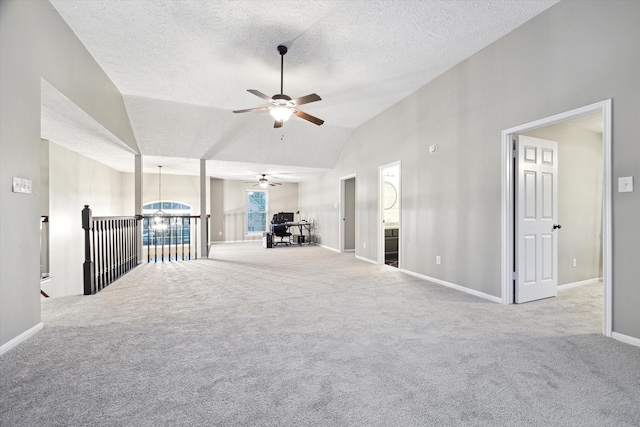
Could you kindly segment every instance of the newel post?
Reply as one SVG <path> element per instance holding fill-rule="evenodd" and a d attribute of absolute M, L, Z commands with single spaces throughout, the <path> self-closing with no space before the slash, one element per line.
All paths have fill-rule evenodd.
<path fill-rule="evenodd" d="M 88 205 L 85 205 L 82 211 L 82 228 L 84 229 L 85 239 L 85 260 L 83 264 L 84 295 L 91 295 L 96 293 L 95 284 L 94 266 L 91 255 L 91 244 L 90 231 L 93 227 L 92 212 Z"/>

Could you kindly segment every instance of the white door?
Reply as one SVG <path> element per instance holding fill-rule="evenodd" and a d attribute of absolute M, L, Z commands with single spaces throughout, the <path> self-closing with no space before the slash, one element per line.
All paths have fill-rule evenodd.
<path fill-rule="evenodd" d="M 521 303 L 556 296 L 557 292 L 557 235 L 560 231 L 560 226 L 557 221 L 558 210 L 557 203 L 557 179 L 558 165 L 557 142 L 519 135 L 517 145 L 517 169 L 516 223 L 516 266 L 515 303 Z"/>
<path fill-rule="evenodd" d="M 340 230 L 341 242 L 340 252 L 351 252 L 355 251 L 355 239 L 356 203 L 356 180 L 355 176 L 350 178 L 341 178 L 341 218 L 342 222 Z"/>

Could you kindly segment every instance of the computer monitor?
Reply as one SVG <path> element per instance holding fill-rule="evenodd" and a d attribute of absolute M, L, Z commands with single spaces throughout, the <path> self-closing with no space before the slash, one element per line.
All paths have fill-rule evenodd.
<path fill-rule="evenodd" d="M 292 212 L 282 212 L 278 213 L 278 222 L 281 223 L 287 223 L 294 222 L 294 213 Z"/>

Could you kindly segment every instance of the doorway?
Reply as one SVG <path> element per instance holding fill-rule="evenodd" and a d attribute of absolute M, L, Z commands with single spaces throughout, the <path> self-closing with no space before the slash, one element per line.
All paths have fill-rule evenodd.
<path fill-rule="evenodd" d="M 351 175 L 340 179 L 340 193 L 341 197 L 340 210 L 340 252 L 355 252 L 356 232 L 356 175 Z"/>
<path fill-rule="evenodd" d="M 612 228 L 611 217 L 612 200 L 611 193 L 611 99 L 590 105 L 502 131 L 502 152 L 503 158 L 502 171 L 502 301 L 505 305 L 515 303 L 515 283 L 522 272 L 518 271 L 518 252 L 515 241 L 517 222 L 515 203 L 518 197 L 516 174 L 517 170 L 514 149 L 514 141 L 520 135 L 544 136 L 545 129 L 550 130 L 552 125 L 557 125 L 589 116 L 598 115 L 601 119 L 601 150 L 599 158 L 601 174 L 598 179 L 602 189 L 600 193 L 601 210 L 598 218 L 601 225 L 601 233 L 598 254 L 602 264 L 597 266 L 603 280 L 603 332 L 605 336 L 611 336 L 612 330 L 611 320 L 612 258 L 611 232 Z M 576 266 L 576 259 L 569 258 L 570 265 Z M 560 266 L 568 260 L 561 260 Z"/>
<path fill-rule="evenodd" d="M 401 266 L 401 188 L 401 165 L 399 161 L 379 167 L 379 201 L 380 223 L 379 237 L 380 245 L 379 262 L 397 268 Z"/>

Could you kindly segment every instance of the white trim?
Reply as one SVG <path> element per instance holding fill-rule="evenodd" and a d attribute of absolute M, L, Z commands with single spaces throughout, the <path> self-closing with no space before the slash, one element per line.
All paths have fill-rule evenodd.
<path fill-rule="evenodd" d="M 460 285 L 455 284 L 439 279 L 417 273 L 404 269 L 400 269 L 401 272 L 427 281 L 447 287 L 482 298 L 496 303 L 500 303 L 502 302 L 501 298 L 488 294 L 471 289 Z"/>
<path fill-rule="evenodd" d="M 358 255 L 355 255 L 355 258 L 359 260 L 363 261 L 377 265 L 378 265 L 378 262 L 374 260 Z"/>
<path fill-rule="evenodd" d="M 612 289 L 613 281 L 612 268 L 613 264 L 612 243 L 612 135 L 611 127 L 612 117 L 612 100 L 609 99 L 596 103 L 504 130 L 501 134 L 502 170 L 501 197 L 501 234 L 502 238 L 501 249 L 501 303 L 506 304 L 512 304 L 514 300 L 512 273 L 515 269 L 513 261 L 513 234 L 514 186 L 513 182 L 514 175 L 512 151 L 512 136 L 527 131 L 537 128 L 550 125 L 588 114 L 599 113 L 603 114 L 603 235 L 603 260 L 604 304 L 603 335 L 611 337 L 612 331 Z"/>
<path fill-rule="evenodd" d="M 612 161 L 612 100 L 602 101 L 603 127 L 603 158 L 604 164 L 603 175 L 604 179 L 603 188 L 604 193 L 603 208 L 603 271 L 604 293 L 603 310 L 604 308 L 603 331 L 605 336 L 611 336 L 612 332 L 613 302 L 612 294 L 613 282 L 613 243 L 612 239 L 613 233 L 612 196 L 612 178 L 613 174 Z"/>
<path fill-rule="evenodd" d="M 640 347 L 640 339 L 626 335 L 615 332 L 612 332 L 611 337 L 619 341 L 638 347 Z"/>
<path fill-rule="evenodd" d="M 215 241 L 209 242 L 211 246 L 219 244 L 234 243 L 249 243 L 262 242 L 262 237 L 264 236 L 260 236 L 260 237 L 255 239 L 249 240 L 235 240 L 231 241 L 231 240 L 219 241 Z M 257 236 L 258 235 L 254 236 L 257 237 Z"/>
<path fill-rule="evenodd" d="M 330 250 L 335 252 L 340 253 L 339 249 L 338 249 L 324 245 L 320 244 L 317 245 L 325 249 Z"/>
<path fill-rule="evenodd" d="M 588 285 L 598 283 L 602 281 L 602 278 L 594 278 L 581 281 L 566 284 L 558 286 L 558 291 L 560 291 L 572 288 Z"/>
<path fill-rule="evenodd" d="M 28 330 L 24 332 L 16 337 L 12 339 L 0 347 L 0 355 L 5 353 L 31 337 L 41 330 L 42 330 L 44 326 L 42 322 L 40 322 Z"/>

